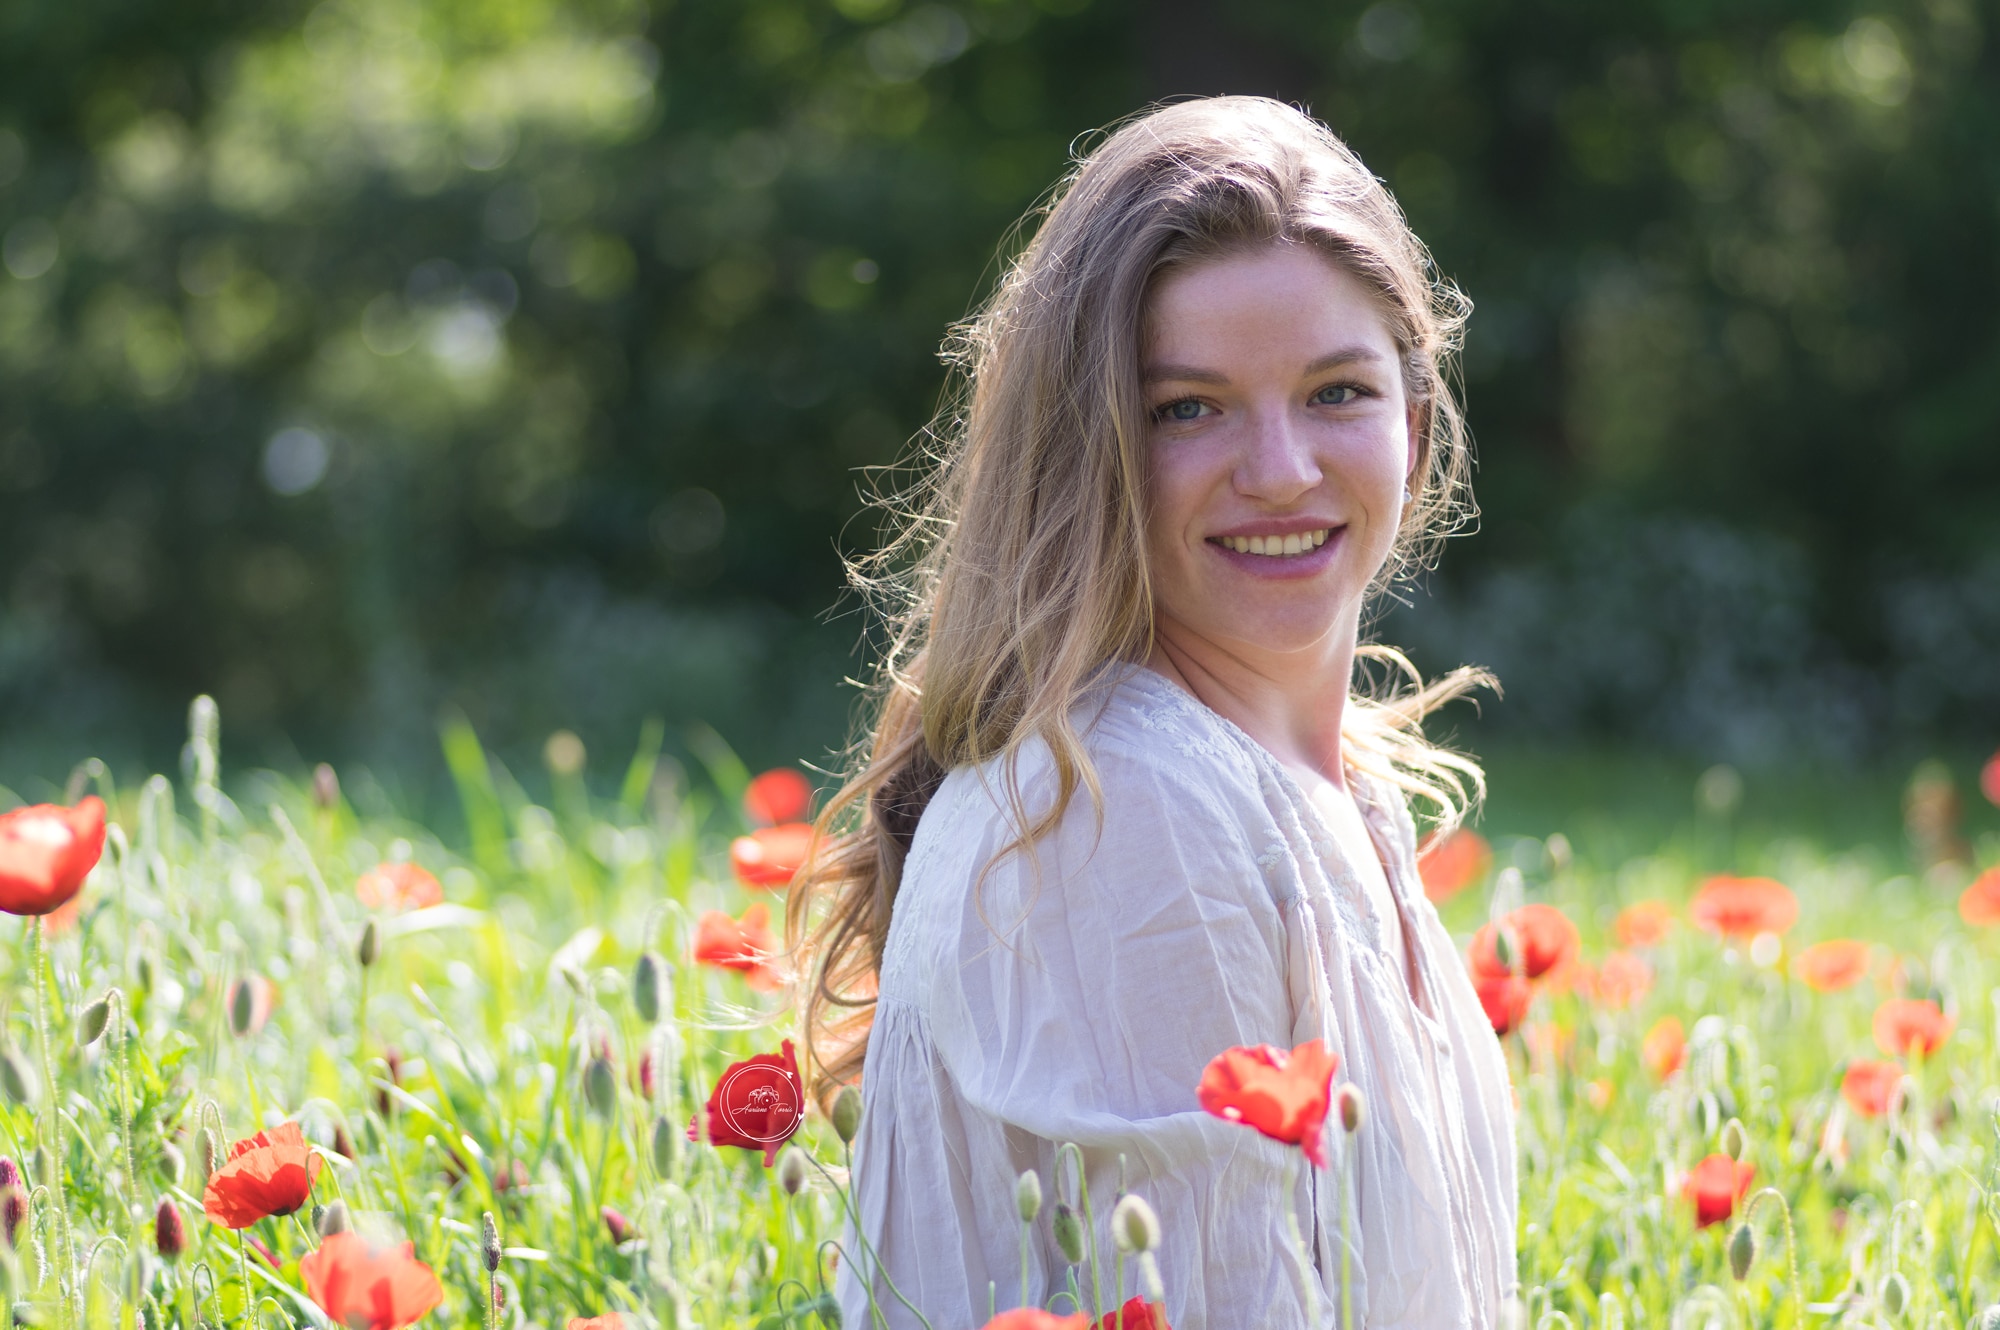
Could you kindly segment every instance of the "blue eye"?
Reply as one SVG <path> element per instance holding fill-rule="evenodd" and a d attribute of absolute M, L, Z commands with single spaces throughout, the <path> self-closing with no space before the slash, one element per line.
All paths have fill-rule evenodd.
<path fill-rule="evenodd" d="M 1342 405 L 1354 401 L 1360 394 L 1360 389 L 1350 384 L 1337 384 L 1324 387 L 1315 393 L 1312 400 L 1317 404 L 1328 405 Z"/>
<path fill-rule="evenodd" d="M 1187 422 L 1200 418 L 1206 408 L 1198 399 L 1186 398 L 1164 404 L 1155 411 L 1156 417 L 1164 421 Z"/>

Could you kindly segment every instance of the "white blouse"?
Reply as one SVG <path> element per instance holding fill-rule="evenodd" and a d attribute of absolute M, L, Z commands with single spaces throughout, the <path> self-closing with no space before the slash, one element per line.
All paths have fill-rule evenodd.
<path fill-rule="evenodd" d="M 1163 1233 L 1157 1256 L 1173 1330 L 1291 1330 L 1308 1325 L 1285 1207 L 1290 1205 L 1317 1280 L 1318 1328 L 1340 1325 L 1343 1232 L 1348 1234 L 1355 1322 L 1372 1327 L 1495 1327 L 1515 1286 L 1516 1180 L 1511 1092 L 1504 1058 L 1453 944 L 1420 887 L 1412 819 L 1394 787 L 1351 773 L 1351 786 L 1387 873 L 1415 961 L 1420 999 L 1325 820 L 1281 763 L 1240 729 L 1153 670 L 1131 667 L 1106 676 L 1078 717 L 1103 790 L 1101 831 L 1087 787 L 1030 855 L 1009 854 L 980 875 L 1012 836 L 1000 762 L 951 771 L 921 818 L 891 920 L 861 1084 L 865 1111 L 855 1145 L 853 1186 L 864 1233 L 899 1290 L 940 1330 L 975 1330 L 986 1322 L 990 1280 L 1002 1311 L 1020 1299 L 1017 1174 L 1036 1168 L 1047 1200 L 1029 1241 L 1029 1291 L 1038 1306 L 1068 1283 L 1051 1231 L 1057 1146 L 1071 1140 L 1083 1148 L 1109 1310 L 1115 1257 L 1109 1227 L 1123 1153 L 1126 1186 L 1153 1204 Z M 1339 1055 L 1335 1081 L 1353 1081 L 1366 1096 L 1367 1120 L 1351 1144 L 1330 1120 L 1332 1171 L 1301 1164 L 1301 1151 L 1203 1111 L 1195 1090 L 1207 1061 L 1231 1045 L 1293 1046 L 1317 1035 Z M 1039 741 L 1024 748 L 1017 770 L 1028 809 L 1047 809 L 1056 783 L 1049 751 Z M 846 1326 L 870 1327 L 851 1223 L 835 1285 Z M 919 1324 L 879 1277 L 875 1296 L 892 1330 Z M 1343 1230 L 1340 1170 L 1353 1159 L 1353 1216 Z M 1125 1296 L 1137 1293 L 1136 1261 L 1127 1258 Z"/>

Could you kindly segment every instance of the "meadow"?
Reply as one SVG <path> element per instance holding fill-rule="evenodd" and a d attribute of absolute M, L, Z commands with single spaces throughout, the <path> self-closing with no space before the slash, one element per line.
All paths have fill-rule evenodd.
<path fill-rule="evenodd" d="M 761 1133 L 714 1107 L 731 1075 L 789 1076 L 777 925 L 809 786 L 793 772 L 754 777 L 718 738 L 698 742 L 702 770 L 677 778 L 654 727 L 607 774 L 568 733 L 549 740 L 539 802 L 458 722 L 443 729 L 464 821 L 448 838 L 406 819 L 357 811 L 333 769 L 221 777 L 214 704 L 198 700 L 179 777 L 123 784 L 92 760 L 33 798 L 0 792 L 0 906 L 24 922 L 0 921 L 0 1275 L 14 1322 L 57 1330 L 447 1325 L 513 1330 L 836 1325 L 829 1289 L 840 1230 L 851 1118 L 864 1096 Z M 1900 817 L 1914 845 L 1843 845 L 1730 831 L 1741 779 L 1717 768 L 1698 792 L 1708 819 L 1670 837 L 1490 833 L 1438 843 L 1426 860 L 1427 886 L 1464 950 L 1515 1077 L 1521 1171 L 1521 1326 L 2000 1326 L 2000 987 L 2000 836 L 1962 831 L 1969 810 L 1939 775 L 1913 785 Z M 1177 1273 L 1151 1267 L 1145 1206 L 1042 1177 L 1023 1188 L 1022 1213 L 1079 1256 L 1071 1287 L 1040 1314 L 1012 1314 L 1018 1290 L 994 1290 L 1000 1325 L 1086 1326 L 1134 1293 L 1124 1325 L 1164 1325 L 1144 1303 Z M 1374 1117 L 1341 1097 L 1337 1070 L 1242 1049 L 1200 1087 L 1204 1107 L 1283 1100 L 1289 1113 L 1239 1112 L 1245 1125 L 1315 1148 Z M 2000 758 L 1985 793 L 2000 803 Z"/>

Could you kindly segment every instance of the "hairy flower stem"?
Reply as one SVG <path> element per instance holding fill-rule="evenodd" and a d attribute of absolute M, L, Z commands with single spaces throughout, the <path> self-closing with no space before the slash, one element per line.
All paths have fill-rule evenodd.
<path fill-rule="evenodd" d="M 242 1291 L 244 1324 L 248 1327 L 255 1327 L 255 1310 L 249 1277 L 249 1267 L 247 1259 L 247 1247 L 243 1229 L 236 1229 L 238 1243 L 239 1261 L 239 1275 Z"/>
<path fill-rule="evenodd" d="M 128 1246 L 134 1250 L 138 1248 L 142 1206 L 136 1169 L 131 1117 L 131 1081 L 126 1024 L 125 1002 L 122 990 L 114 988 L 111 993 L 111 1026 L 114 1042 L 113 1048 L 118 1080 L 118 1108 L 125 1177 L 128 1194 L 127 1211 Z"/>
<path fill-rule="evenodd" d="M 72 1288 L 77 1296 L 75 1238 L 68 1211 L 63 1179 L 66 1151 L 59 1094 L 49 1036 L 45 982 L 48 946 L 46 916 L 36 917 L 32 929 L 33 946 L 31 950 L 36 1028 L 46 1099 L 46 1114 L 53 1163 L 49 1180 L 54 1212 L 59 1218 L 56 1244 L 59 1264 L 57 1290 L 61 1314 L 58 1325 L 66 1330 L 74 1317 L 80 1318 L 80 1307 L 72 1308 L 65 1286 Z"/>
<path fill-rule="evenodd" d="M 1341 1200 L 1342 1244 L 1341 1269 L 1342 1291 L 1342 1330 L 1353 1330 L 1352 1257 L 1352 1243 L 1353 1203 L 1356 1180 L 1353 1156 L 1353 1143 L 1351 1136 L 1342 1149 Z"/>
<path fill-rule="evenodd" d="M 1304 1171 L 1309 1165 L 1302 1152 L 1298 1152 L 1293 1166 L 1291 1184 L 1287 1189 L 1286 1220 L 1295 1255 L 1299 1260 L 1298 1275 L 1300 1292 L 1308 1325 L 1318 1325 L 1318 1305 L 1312 1266 L 1298 1223 L 1294 1200 L 1298 1183 L 1304 1180 Z"/>
<path fill-rule="evenodd" d="M 1785 1232 L 1789 1282 L 1794 1304 L 1794 1325 L 1805 1325 L 1805 1311 L 1799 1278 L 1793 1222 L 1788 1202 L 1775 1187 L 1766 1187 L 1754 1195 L 1745 1207 L 1743 1222 L 1749 1223 L 1758 1204 L 1768 1198 L 1776 1202 L 1783 1218 Z"/>
<path fill-rule="evenodd" d="M 804 1155 L 810 1164 L 821 1172 L 840 1199 L 845 1213 L 853 1224 L 855 1233 L 867 1258 L 860 1272 L 868 1298 L 872 1320 L 886 1329 L 886 1320 L 874 1299 L 874 1275 L 878 1274 L 896 1297 L 929 1330 L 933 1330 L 929 1321 L 902 1293 L 884 1267 L 868 1240 L 858 1212 L 858 1207 L 849 1194 L 851 1187 L 841 1187 L 812 1153 Z M 843 1161 L 850 1181 L 853 1176 L 851 1147 L 843 1142 Z"/>

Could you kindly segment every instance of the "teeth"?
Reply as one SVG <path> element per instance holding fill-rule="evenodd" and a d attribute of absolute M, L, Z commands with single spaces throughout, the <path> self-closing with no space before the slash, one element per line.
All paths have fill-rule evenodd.
<path fill-rule="evenodd" d="M 1323 545 L 1329 537 L 1330 529 L 1324 529 L 1282 536 L 1237 536 L 1220 538 L 1220 543 L 1239 553 L 1281 557 L 1302 554 Z"/>

